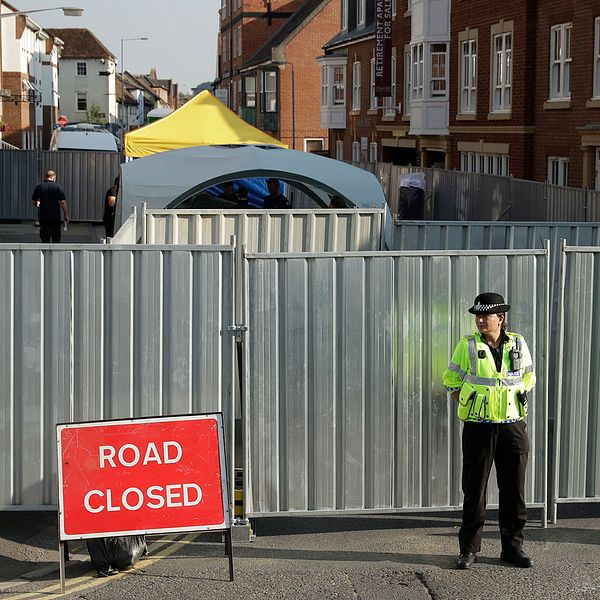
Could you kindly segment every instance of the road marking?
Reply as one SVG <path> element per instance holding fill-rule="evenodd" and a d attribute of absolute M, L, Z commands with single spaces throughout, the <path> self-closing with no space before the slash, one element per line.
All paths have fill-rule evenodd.
<path fill-rule="evenodd" d="M 201 534 L 195 533 L 191 533 L 176 541 L 171 540 L 155 542 L 150 545 L 149 550 L 152 553 L 150 558 L 143 559 L 143 563 L 137 563 L 145 568 L 153 564 L 162 558 L 169 556 L 183 546 L 194 541 Z M 95 577 L 95 570 L 91 570 L 81 576 L 71 579 L 66 579 L 65 595 L 77 592 L 109 583 L 131 574 L 135 571 L 135 566 L 133 570 L 127 571 L 123 571 L 116 575 L 105 578 L 99 578 Z M 18 593 L 12 596 L 3 596 L 1 600 L 38 600 L 64 596 L 60 592 L 60 582 L 31 593 Z M 17 580 L 14 585 L 21 585 L 21 583 Z M 161 554 L 155 554 L 160 550 Z"/>

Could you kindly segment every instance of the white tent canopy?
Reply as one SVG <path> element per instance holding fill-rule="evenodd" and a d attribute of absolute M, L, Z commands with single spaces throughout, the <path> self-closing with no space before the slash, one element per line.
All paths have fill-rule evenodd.
<path fill-rule="evenodd" d="M 270 146 L 199 146 L 159 153 L 121 165 L 121 182 L 122 216 L 129 215 L 133 207 L 145 202 L 148 208 L 174 208 L 189 196 L 208 187 L 231 180 L 256 177 L 274 177 L 291 184 L 298 183 L 300 187 L 315 188 L 331 194 L 338 194 L 357 207 L 381 207 L 385 202 L 385 195 L 379 182 L 373 174 L 339 161 L 308 153 Z"/>

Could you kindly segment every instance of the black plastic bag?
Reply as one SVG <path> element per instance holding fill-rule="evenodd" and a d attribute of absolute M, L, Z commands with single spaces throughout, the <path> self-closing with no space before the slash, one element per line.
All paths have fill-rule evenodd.
<path fill-rule="evenodd" d="M 100 538 L 87 540 L 87 545 L 93 567 L 98 571 L 108 571 L 110 568 L 122 570 L 131 567 L 143 556 L 148 553 L 146 540 L 145 536 L 121 536 L 123 537 Z"/>

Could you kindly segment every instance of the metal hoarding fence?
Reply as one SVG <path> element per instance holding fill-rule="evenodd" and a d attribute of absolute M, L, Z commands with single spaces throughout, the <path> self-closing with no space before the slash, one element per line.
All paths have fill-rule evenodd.
<path fill-rule="evenodd" d="M 555 432 L 552 522 L 557 520 L 557 504 L 568 502 L 600 502 L 600 369 L 600 336 L 598 330 L 600 319 L 600 247 L 565 246 L 562 250 L 559 300 L 557 352 L 562 359 L 556 367 L 557 413 Z"/>
<path fill-rule="evenodd" d="M 376 209 L 310 210 L 191 210 L 166 210 L 146 209 L 142 211 L 143 242 L 149 244 L 161 243 L 172 244 L 227 244 L 232 234 L 236 236 L 238 244 L 253 252 L 313 252 L 324 251 L 377 250 L 382 248 L 386 214 L 383 208 Z"/>
<path fill-rule="evenodd" d="M 226 331 L 233 322 L 234 253 L 232 247 L 190 247 L 91 245 L 0 245 L 0 307 L 0 380 L 3 384 L 0 399 L 0 508 L 46 508 L 56 504 L 56 462 L 54 436 L 54 423 L 224 411 L 230 453 L 233 447 L 232 380 L 234 354 L 232 337 Z"/>
<path fill-rule="evenodd" d="M 249 327 L 245 359 L 248 363 L 245 401 L 245 503 L 248 516 L 274 515 L 283 513 L 424 510 L 458 507 L 462 500 L 460 488 L 460 425 L 452 403 L 440 379 L 458 339 L 474 329 L 473 319 L 466 310 L 480 289 L 494 289 L 514 299 L 508 326 L 524 335 L 532 348 L 539 378 L 530 404 L 529 429 L 532 445 L 526 485 L 527 503 L 546 509 L 547 498 L 548 248 L 536 250 L 445 251 L 323 254 L 248 254 L 245 258 L 246 323 Z M 496 477 L 491 476 L 488 501 L 497 504 Z"/>
<path fill-rule="evenodd" d="M 36 185 L 42 181 L 46 172 L 50 169 L 57 171 L 57 181 L 65 191 L 69 208 L 70 219 L 74 221 L 102 221 L 105 193 L 119 172 L 119 153 L 33 150 L 2 150 L 0 154 L 0 220 L 35 220 L 36 212 L 31 202 L 31 195 Z"/>

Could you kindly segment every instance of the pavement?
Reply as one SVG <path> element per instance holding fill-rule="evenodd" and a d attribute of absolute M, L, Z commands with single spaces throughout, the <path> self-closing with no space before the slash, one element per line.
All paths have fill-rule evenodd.
<path fill-rule="evenodd" d="M 0 243 L 7 244 L 20 244 L 41 243 L 39 235 L 39 227 L 36 227 L 33 222 L 0 222 Z M 102 243 L 102 240 L 105 236 L 105 231 L 102 224 L 97 224 L 78 222 L 69 222 L 67 230 L 62 232 L 62 236 L 61 243 L 68 244 L 75 244 L 88 243 L 95 244 Z"/>
<path fill-rule="evenodd" d="M 553 599 L 600 600 L 600 505 L 592 504 L 580 506 L 560 505 L 558 524 L 542 530 L 537 512 L 532 509 L 526 532 L 526 550 L 535 562 L 533 569 L 518 569 L 499 562 L 500 542 L 493 511 L 486 527 L 479 562 L 466 572 L 455 569 L 460 514 L 453 513 L 310 517 L 270 517 L 254 521 L 255 540 L 234 544 L 235 581 L 230 583 L 221 535 L 215 532 L 149 538 L 151 554 L 137 563 L 135 569 L 103 580 L 96 577 L 82 542 L 70 543 L 72 558 L 67 564 L 65 598 L 114 599 L 210 598 L 214 600 L 259 598 L 385 600 Z M 50 598 L 59 594 L 56 513 L 0 512 L 0 599 Z"/>

